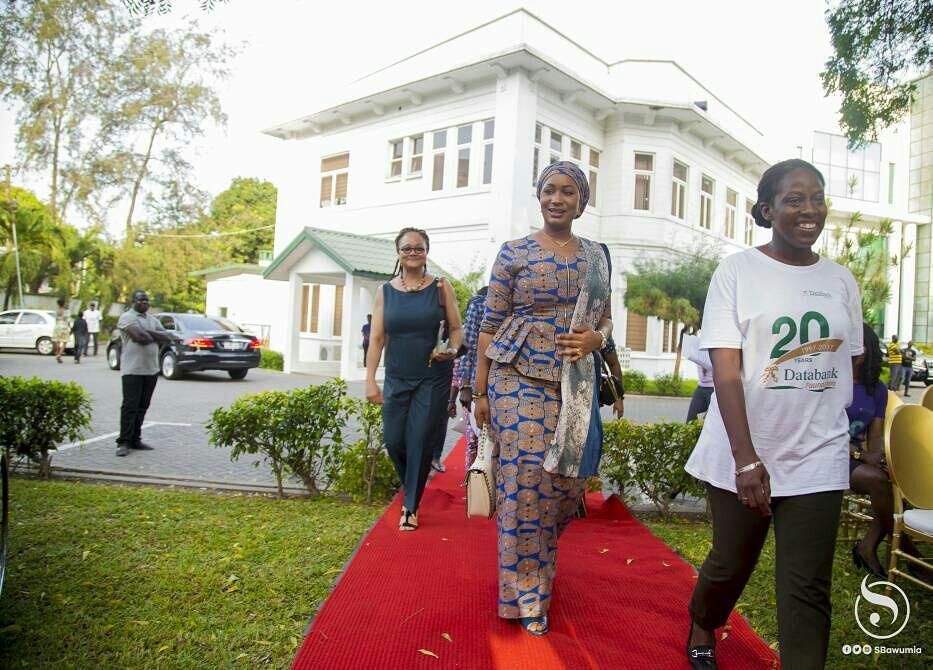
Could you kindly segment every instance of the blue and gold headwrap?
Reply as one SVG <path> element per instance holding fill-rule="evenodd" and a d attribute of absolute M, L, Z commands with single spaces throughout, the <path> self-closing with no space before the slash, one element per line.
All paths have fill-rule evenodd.
<path fill-rule="evenodd" d="M 542 171 L 539 177 L 536 188 L 536 195 L 540 201 L 541 192 L 548 178 L 556 173 L 562 174 L 571 177 L 577 186 L 579 195 L 579 210 L 574 218 L 578 218 L 583 213 L 590 196 L 590 188 L 585 173 L 575 164 L 568 161 L 557 161 L 546 166 Z"/>

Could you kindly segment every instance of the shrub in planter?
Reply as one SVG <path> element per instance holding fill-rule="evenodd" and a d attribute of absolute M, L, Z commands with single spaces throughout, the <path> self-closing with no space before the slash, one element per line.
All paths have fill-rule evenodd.
<path fill-rule="evenodd" d="M 235 460 L 243 453 L 260 454 L 268 460 L 276 476 L 280 495 L 282 494 L 282 478 L 289 473 L 299 477 L 310 493 L 319 494 L 324 487 L 321 475 L 331 471 L 343 445 L 343 431 L 348 419 L 350 404 L 346 397 L 346 383 L 340 379 L 334 379 L 323 384 L 300 389 L 252 394 L 241 398 L 228 408 L 216 409 L 207 427 L 212 445 L 232 448 L 231 459 Z"/>
<path fill-rule="evenodd" d="M 253 463 L 255 468 L 264 460 L 269 464 L 275 476 L 279 498 L 283 497 L 283 480 L 287 473 L 283 449 L 285 445 L 278 439 L 275 428 L 286 404 L 286 391 L 268 391 L 259 393 L 245 395 L 239 398 L 228 408 L 219 408 L 213 412 L 211 420 L 207 426 L 210 444 L 231 448 L 231 460 L 236 461 L 244 454 L 259 456 Z"/>
<path fill-rule="evenodd" d="M 91 415 L 90 395 L 77 383 L 15 377 L 0 377 L 0 446 L 6 449 L 8 456 L 15 455 L 24 456 L 38 465 L 39 476 L 49 477 L 51 460 L 50 453 L 61 442 L 78 440 L 90 425 Z"/>
<path fill-rule="evenodd" d="M 624 385 L 626 392 L 643 393 L 646 386 L 646 375 L 638 370 L 626 370 L 623 375 Z"/>
<path fill-rule="evenodd" d="M 702 422 L 698 420 L 686 424 L 665 422 L 640 424 L 623 419 L 606 424 L 604 431 L 604 446 L 600 475 L 624 492 L 636 488 L 650 500 L 662 516 L 668 516 L 671 502 L 667 497 L 671 491 L 680 491 L 699 496 L 704 494 L 703 486 L 684 471 L 683 466 L 695 446 L 702 427 Z"/>
<path fill-rule="evenodd" d="M 346 447 L 341 453 L 333 477 L 335 490 L 350 495 L 356 500 L 370 503 L 374 500 L 388 500 L 399 487 L 397 474 L 384 446 L 382 426 L 382 407 L 359 399 L 351 399 L 351 413 L 358 420 L 361 435 L 360 439 Z"/>
<path fill-rule="evenodd" d="M 671 374 L 659 374 L 654 379 L 655 386 L 659 395 L 668 396 L 679 396 L 681 393 L 682 381 L 679 376 Z"/>
<path fill-rule="evenodd" d="M 263 348 L 261 351 L 261 357 L 259 367 L 262 368 L 283 371 L 284 362 L 283 355 L 279 352 Z"/>

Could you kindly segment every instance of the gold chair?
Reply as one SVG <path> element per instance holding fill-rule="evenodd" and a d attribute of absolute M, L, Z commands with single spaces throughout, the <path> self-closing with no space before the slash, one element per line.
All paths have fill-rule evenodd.
<path fill-rule="evenodd" d="M 866 496 L 849 491 L 844 495 L 840 527 L 842 537 L 845 541 L 854 542 L 859 539 L 859 529 L 865 524 L 870 523 L 873 519 L 870 499 Z M 886 445 L 888 440 L 892 418 L 895 409 L 905 403 L 895 392 L 888 390 L 887 395 L 887 402 L 883 428 L 883 440 Z"/>
<path fill-rule="evenodd" d="M 933 436 L 933 411 L 917 405 L 903 405 L 896 409 L 892 419 L 890 435 L 885 445 L 887 465 L 894 493 L 894 526 L 892 538 L 888 581 L 893 583 L 898 576 L 933 591 L 933 583 L 928 583 L 898 568 L 898 564 L 903 561 L 925 568 L 928 575 L 933 575 L 933 562 L 916 558 L 900 550 L 901 535 L 905 533 L 913 539 L 923 542 L 933 542 Z M 905 499 L 913 508 L 905 511 L 904 506 Z"/>
<path fill-rule="evenodd" d="M 920 404 L 928 409 L 933 410 L 933 386 L 927 386 L 921 395 Z"/>

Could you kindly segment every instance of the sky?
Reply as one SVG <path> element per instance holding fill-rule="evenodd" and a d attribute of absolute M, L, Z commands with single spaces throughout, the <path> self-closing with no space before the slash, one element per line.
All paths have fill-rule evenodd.
<path fill-rule="evenodd" d="M 242 49 L 230 65 L 231 77 L 217 86 L 228 121 L 225 129 L 211 129 L 189 147 L 199 187 L 216 196 L 237 176 L 272 179 L 280 140 L 262 135 L 261 130 L 319 109 L 327 92 L 419 50 L 522 7 L 608 62 L 629 58 L 673 59 L 765 134 L 770 160 L 796 156 L 796 145 L 809 143 L 814 130 L 837 132 L 838 99 L 826 99 L 818 76 L 831 52 L 823 0 L 716 0 L 705 2 L 678 0 L 575 0 L 473 1 L 410 0 L 400 3 L 347 0 L 330 3 L 308 0 L 232 0 L 209 13 L 199 12 L 196 0 L 175 0 L 173 14 L 144 18 L 144 27 L 181 28 L 191 16 L 204 28 L 222 29 L 226 41 Z M 0 108 L 0 165 L 14 162 L 14 120 L 12 110 Z M 44 180 L 18 175 L 13 179 L 44 194 Z M 121 228 L 121 216 L 116 214 L 110 228 L 116 235 Z"/>

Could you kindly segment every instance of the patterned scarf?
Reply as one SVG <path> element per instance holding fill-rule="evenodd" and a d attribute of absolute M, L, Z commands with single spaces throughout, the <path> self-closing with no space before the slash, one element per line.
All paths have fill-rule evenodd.
<path fill-rule="evenodd" d="M 561 386 L 562 402 L 553 441 L 546 448 L 544 468 L 549 473 L 570 477 L 578 477 L 592 417 L 593 397 L 597 393 L 594 355 L 589 355 L 572 364 L 563 363 L 561 371 Z M 610 300 L 610 278 L 607 258 L 601 245 L 580 237 L 581 247 L 587 259 L 588 269 L 578 296 L 571 322 L 571 327 L 580 325 L 592 329 L 596 327 Z"/>

